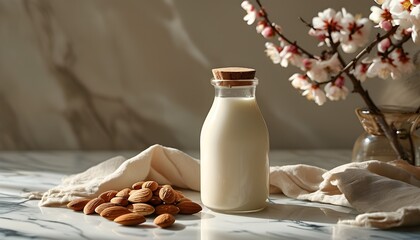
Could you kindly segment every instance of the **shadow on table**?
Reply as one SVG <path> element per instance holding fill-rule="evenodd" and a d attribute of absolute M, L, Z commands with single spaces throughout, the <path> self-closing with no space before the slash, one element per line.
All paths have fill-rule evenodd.
<path fill-rule="evenodd" d="M 326 204 L 309 202 L 285 198 L 284 200 L 280 200 L 280 202 L 275 202 L 270 200 L 266 208 L 259 212 L 239 214 L 232 214 L 239 216 L 255 218 L 260 218 L 274 220 L 308 221 L 312 222 L 325 223 L 336 223 L 340 219 L 353 219 L 357 215 L 356 211 L 350 208 Z"/>

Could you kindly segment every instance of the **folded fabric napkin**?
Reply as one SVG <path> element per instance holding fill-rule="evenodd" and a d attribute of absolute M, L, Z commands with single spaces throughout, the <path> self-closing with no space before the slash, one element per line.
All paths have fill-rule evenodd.
<path fill-rule="evenodd" d="M 412 166 L 404 161 L 395 161 L 387 163 L 372 160 L 366 162 L 345 164 L 329 171 L 314 166 L 302 165 L 277 166 L 270 168 L 270 193 L 282 193 L 289 197 L 299 199 L 352 207 L 362 213 L 353 220 L 342 220 L 338 223 L 359 226 L 374 227 L 383 229 L 401 226 L 420 225 L 420 168 Z M 149 179 L 165 184 L 171 184 L 178 187 L 199 191 L 200 183 L 199 161 L 176 149 L 165 147 L 158 145 L 153 145 L 139 154 L 127 160 L 122 157 L 112 158 L 92 167 L 81 173 L 64 178 L 61 184 L 44 193 L 33 193 L 28 196 L 33 199 L 41 199 L 39 206 L 62 206 L 73 199 L 79 197 L 94 197 L 107 190 L 129 188 L 134 182 Z"/>

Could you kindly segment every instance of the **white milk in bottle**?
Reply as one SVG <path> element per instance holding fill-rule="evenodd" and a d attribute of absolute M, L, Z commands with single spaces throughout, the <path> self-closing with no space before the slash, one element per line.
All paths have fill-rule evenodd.
<path fill-rule="evenodd" d="M 211 82 L 215 89 L 215 96 L 213 104 L 203 125 L 200 138 L 201 180 L 201 200 L 206 207 L 215 211 L 230 212 L 250 212 L 262 210 L 266 205 L 266 201 L 268 197 L 268 184 L 269 164 L 268 160 L 269 144 L 269 139 L 266 125 L 255 98 L 255 91 L 258 81 L 255 77 L 255 70 L 247 68 L 221 68 L 213 70 L 214 78 Z"/>

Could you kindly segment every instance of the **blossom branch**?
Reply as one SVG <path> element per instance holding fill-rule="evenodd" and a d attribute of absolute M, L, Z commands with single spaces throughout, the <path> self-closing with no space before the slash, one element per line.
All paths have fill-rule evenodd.
<path fill-rule="evenodd" d="M 334 76 L 332 77 L 332 81 L 342 74 L 345 73 L 349 73 L 349 72 L 357 63 L 362 57 L 371 52 L 373 48 L 377 46 L 378 43 L 394 34 L 398 28 L 398 26 L 394 26 L 392 29 L 385 34 L 381 36 L 378 34 L 375 40 L 372 42 L 361 51 L 348 63 L 343 65 L 344 66 L 345 66 L 341 71 Z"/>
<path fill-rule="evenodd" d="M 399 140 L 394 126 L 387 123 L 384 115 L 374 102 L 366 89 L 362 86 L 362 82 L 367 78 L 379 77 L 383 79 L 392 77 L 394 79 L 400 78 L 403 74 L 414 70 L 414 65 L 402 45 L 412 38 L 415 43 L 420 39 L 415 29 L 420 29 L 420 2 L 389 0 L 401 5 L 391 10 L 388 4 L 383 3 L 380 7 L 372 7 L 369 18 L 381 28 L 386 31 L 383 35 L 377 34 L 376 39 L 368 43 L 371 24 L 367 18 L 355 17 L 344 9 L 338 12 L 329 8 L 320 13 L 309 23 L 302 18 L 299 19 L 309 28 L 309 35 L 316 37 L 320 42 L 319 46 L 326 44 L 329 48 L 317 56 L 302 48 L 296 41 L 292 41 L 283 34 L 279 26 L 271 22 L 260 0 L 255 0 L 259 8 L 258 14 L 249 2 L 245 0 L 241 6 L 249 13 L 244 18 L 250 26 L 258 16 L 262 18 L 257 27 L 257 32 L 261 33 L 266 39 L 277 35 L 282 45 L 278 46 L 270 42 L 266 43 L 266 53 L 274 63 L 286 67 L 291 64 L 301 69 L 305 74 L 296 73 L 289 78 L 294 87 L 301 90 L 303 95 L 321 105 L 326 101 L 326 97 L 332 101 L 345 99 L 349 91 L 344 85 L 344 75 L 351 81 L 354 93 L 360 95 L 370 112 L 375 116 L 376 122 L 389 141 L 398 158 L 410 161 L 410 154 L 405 152 Z M 339 47 L 346 53 L 354 53 L 358 48 L 365 47 L 349 62 L 345 62 Z M 378 56 L 367 62 L 359 63 L 362 58 L 370 53 L 377 46 Z M 413 25 L 400 26 L 394 24 L 400 20 Z M 391 37 L 397 39 L 396 43 L 391 42 Z M 325 84 L 324 91 L 319 88 Z M 416 158 L 413 153 L 411 152 L 412 158 Z M 408 15 L 411 19 L 405 19 Z M 420 112 L 420 108 L 416 112 Z"/>
<path fill-rule="evenodd" d="M 299 50 L 310 58 L 315 59 L 315 56 L 309 52 L 298 45 L 296 41 L 292 41 L 290 40 L 279 31 L 271 21 L 268 16 L 268 15 L 260 1 L 261 0 L 256 0 L 257 3 L 260 9 L 263 13 L 262 16 L 276 34 L 283 40 L 291 45 L 292 45 L 296 46 Z"/>

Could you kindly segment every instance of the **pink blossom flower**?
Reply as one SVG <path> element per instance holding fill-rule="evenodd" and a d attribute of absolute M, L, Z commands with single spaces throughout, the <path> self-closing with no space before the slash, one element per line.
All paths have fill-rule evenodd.
<path fill-rule="evenodd" d="M 391 40 L 389 38 L 385 38 L 387 39 L 382 40 L 377 46 L 379 52 L 383 53 L 386 52 L 391 45 Z"/>
<path fill-rule="evenodd" d="M 306 75 L 298 74 L 300 73 L 295 73 L 288 79 L 290 80 L 293 87 L 297 89 L 304 90 L 304 89 L 308 89 L 309 86 L 311 86 L 311 84 L 309 81 L 308 77 Z"/>
<path fill-rule="evenodd" d="M 272 27 L 270 26 L 268 26 L 264 28 L 261 33 L 263 37 L 269 39 L 267 38 L 272 38 L 275 34 L 275 33 Z"/>
<path fill-rule="evenodd" d="M 324 104 L 326 101 L 326 97 L 325 92 L 324 92 L 320 89 L 318 85 L 308 85 L 307 87 L 306 85 L 304 92 L 303 90 L 302 96 L 306 96 L 308 100 L 312 100 L 317 104 L 320 106 Z"/>
<path fill-rule="evenodd" d="M 326 97 L 332 101 L 345 100 L 349 93 L 349 91 L 345 85 L 344 87 L 344 77 L 340 76 L 334 82 L 330 82 L 326 85 L 324 89 L 326 93 Z"/>
<path fill-rule="evenodd" d="M 268 25 L 266 21 L 264 20 L 262 20 L 258 22 L 256 26 L 256 29 L 257 33 L 261 33 Z"/>
<path fill-rule="evenodd" d="M 265 46 L 266 48 L 265 53 L 266 51 L 267 56 L 271 59 L 274 64 L 278 64 L 281 62 L 280 51 L 283 49 L 279 46 L 276 46 L 276 45 L 270 42 L 266 42 Z"/>
<path fill-rule="evenodd" d="M 244 16 L 243 20 L 247 22 L 248 25 L 252 25 L 255 21 L 258 15 L 258 14 L 255 8 L 249 1 L 246 0 L 241 3 L 241 7 L 247 12 L 247 15 Z"/>
<path fill-rule="evenodd" d="M 342 27 L 340 39 L 342 50 L 347 53 L 351 53 L 356 52 L 357 48 L 362 47 L 368 42 L 371 28 L 371 22 L 366 18 L 355 18 L 352 14 L 348 13 L 343 7 L 342 12 L 342 22 L 341 20 Z"/>

